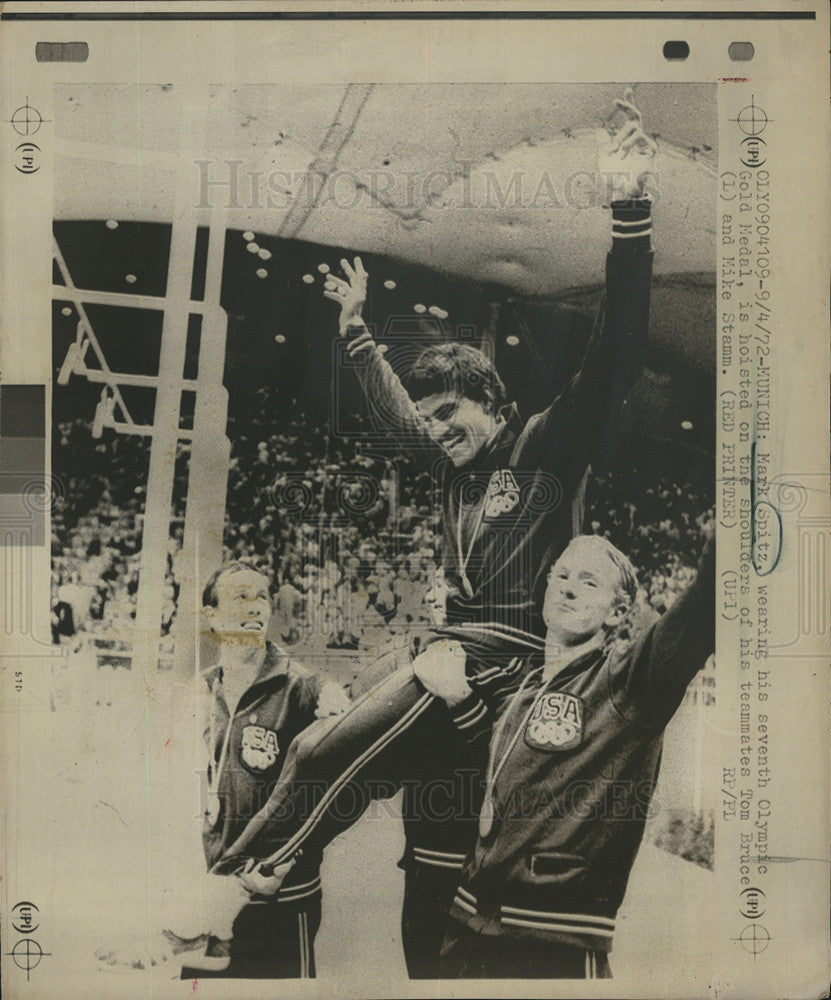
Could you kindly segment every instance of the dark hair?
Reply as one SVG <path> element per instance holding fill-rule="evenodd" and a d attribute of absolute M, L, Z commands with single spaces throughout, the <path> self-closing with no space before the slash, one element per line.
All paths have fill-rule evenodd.
<path fill-rule="evenodd" d="M 495 413 L 506 401 L 506 388 L 489 358 L 479 350 L 468 345 L 453 343 L 442 343 L 424 349 L 403 381 L 412 399 L 416 401 L 428 396 L 445 392 L 456 391 L 467 398 L 492 408 Z"/>
<path fill-rule="evenodd" d="M 261 575 L 266 575 L 252 563 L 246 560 L 236 560 L 224 564 L 211 575 L 203 591 L 202 600 L 203 607 L 218 607 L 218 600 L 217 583 L 220 577 L 227 573 L 240 572 L 246 570 L 255 572 Z"/>

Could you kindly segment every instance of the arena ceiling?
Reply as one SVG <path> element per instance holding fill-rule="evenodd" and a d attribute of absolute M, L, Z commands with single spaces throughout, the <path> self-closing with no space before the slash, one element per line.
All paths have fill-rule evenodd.
<path fill-rule="evenodd" d="M 598 283 L 609 238 L 608 213 L 596 203 L 597 131 L 614 127 L 613 102 L 626 85 L 393 85 L 381 83 L 318 87 L 277 86 L 213 87 L 207 100 L 187 105 L 181 88 L 167 84 L 117 87 L 66 84 L 56 88 L 54 115 L 59 154 L 56 169 L 55 218 L 65 220 L 115 219 L 167 222 L 173 218 L 177 166 L 185 165 L 190 203 L 204 224 L 221 218 L 228 228 L 375 253 L 532 296 L 548 296 Z M 657 137 L 659 150 L 654 165 L 656 273 L 663 276 L 715 271 L 716 91 L 713 85 L 639 84 L 634 87 L 646 130 Z"/>

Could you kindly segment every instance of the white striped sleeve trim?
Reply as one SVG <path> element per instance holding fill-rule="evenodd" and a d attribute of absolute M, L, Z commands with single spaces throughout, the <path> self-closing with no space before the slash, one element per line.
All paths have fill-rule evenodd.
<path fill-rule="evenodd" d="M 627 233 L 614 231 L 613 236 L 614 240 L 640 238 L 646 236 L 651 235 L 651 226 L 643 231 L 628 232 Z"/>
<path fill-rule="evenodd" d="M 445 861 L 433 858 L 421 856 L 414 851 L 414 858 L 418 863 L 432 867 L 446 868 L 460 871 L 463 867 L 464 861 Z"/>
<path fill-rule="evenodd" d="M 454 721 L 459 724 L 465 721 L 470 717 L 476 714 L 483 703 L 481 699 L 477 699 L 477 703 L 472 706 L 472 708 L 460 715 L 454 715 Z"/>
<path fill-rule="evenodd" d="M 430 855 L 441 858 L 463 861 L 465 857 L 465 853 L 440 851 L 419 847 L 413 847 L 414 852 L 419 852 L 423 854 Z"/>
<path fill-rule="evenodd" d="M 500 923 L 504 925 L 523 927 L 545 930 L 560 931 L 568 933 L 585 934 L 607 937 L 613 937 L 614 931 L 585 925 L 548 922 L 506 917 L 500 917 Z"/>
<path fill-rule="evenodd" d="M 457 730 L 462 731 L 468 730 L 483 720 L 487 714 L 487 707 L 484 701 L 472 691 L 456 708 L 455 713 L 451 712 L 452 721 Z"/>
<path fill-rule="evenodd" d="M 519 657 L 514 657 L 506 667 L 490 667 L 483 670 L 470 679 L 478 685 L 483 686 L 498 678 L 511 676 L 519 670 L 521 665 L 521 661 Z"/>
<path fill-rule="evenodd" d="M 465 730 L 474 726 L 484 719 L 487 714 L 487 707 L 481 700 L 475 715 L 463 722 L 456 721 L 455 724 L 458 730 Z"/>
<path fill-rule="evenodd" d="M 458 895 L 463 897 L 475 906 L 477 905 L 477 900 L 475 896 L 470 892 L 462 886 L 458 886 L 456 891 Z"/>
<path fill-rule="evenodd" d="M 651 226 L 651 221 L 650 217 L 646 217 L 646 218 L 634 220 L 615 220 L 613 223 L 613 229 L 631 229 L 639 227 L 647 227 Z"/>
<path fill-rule="evenodd" d="M 545 919 L 556 919 L 577 922 L 594 923 L 614 928 L 616 923 L 614 919 L 595 915 L 559 912 L 533 910 L 507 906 L 500 907 L 502 914 L 513 914 L 519 916 L 527 916 Z"/>
<path fill-rule="evenodd" d="M 365 331 L 357 336 L 347 344 L 347 350 L 352 358 L 358 353 L 369 348 L 374 343 L 372 335 L 369 331 Z"/>
<path fill-rule="evenodd" d="M 472 915 L 476 915 L 477 913 L 476 907 L 470 904 L 458 895 L 455 895 L 453 903 Z"/>
<path fill-rule="evenodd" d="M 280 890 L 277 896 L 277 902 L 290 902 L 309 897 L 321 891 L 321 883 L 320 876 L 310 882 L 295 886 L 291 886 Z"/>

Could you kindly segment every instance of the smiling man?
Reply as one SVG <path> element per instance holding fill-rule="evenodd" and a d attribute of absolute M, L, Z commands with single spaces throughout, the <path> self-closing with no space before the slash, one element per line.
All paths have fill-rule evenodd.
<path fill-rule="evenodd" d="M 206 740 L 208 751 L 208 797 L 202 833 L 206 861 L 210 867 L 266 801 L 293 739 L 321 714 L 319 683 L 310 673 L 265 638 L 272 613 L 268 579 L 250 563 L 239 561 L 225 564 L 209 580 L 203 592 L 203 611 L 218 653 L 217 663 L 203 674 L 208 690 Z M 249 887 L 250 899 L 235 918 L 231 943 L 207 941 L 207 956 L 226 950 L 228 962 L 222 976 L 242 978 L 302 978 L 315 976 L 314 943 L 321 916 L 320 852 L 307 851 L 293 868 L 278 893 L 263 895 Z M 183 969 L 182 978 L 205 977 L 204 961 Z"/>
<path fill-rule="evenodd" d="M 621 406 L 646 359 L 651 277 L 651 202 L 642 192 L 656 146 L 643 130 L 630 90 L 617 105 L 627 119 L 602 152 L 603 168 L 617 179 L 611 205 L 612 246 L 606 257 L 606 293 L 581 366 L 547 408 L 524 422 L 488 357 L 466 344 L 443 343 L 425 348 L 402 381 L 384 357 L 362 317 L 369 277 L 360 258 L 341 261 L 344 277 L 328 273 L 324 294 L 340 306 L 339 326 L 378 426 L 432 469 L 442 498 L 442 570 L 447 586 L 446 624 L 422 638 L 446 656 L 463 661 L 474 690 L 453 716 L 462 729 L 476 725 L 499 689 L 512 682 L 522 657 L 541 646 L 545 629 L 540 613 L 548 568 L 582 526 L 582 487 L 591 458 L 607 446 Z M 468 848 L 473 840 L 485 762 L 478 745 L 458 741 L 444 706 L 423 694 L 408 661 L 361 700 L 334 726 L 315 725 L 293 745 L 271 800 L 220 860 L 216 871 L 235 871 L 252 857 L 265 859 L 265 870 L 285 864 L 306 843 L 325 843 L 340 829 L 334 818 L 341 800 L 366 804 L 368 781 L 404 782 L 405 890 L 402 936 L 410 977 L 434 977 L 445 919 Z M 270 856 L 262 849 L 263 836 L 285 817 L 282 848 Z M 447 791 L 438 803 L 428 792 L 438 787 Z M 310 797 L 309 788 L 326 790 Z"/>
<path fill-rule="evenodd" d="M 543 607 L 546 626 L 545 654 L 533 657 L 522 681 L 496 699 L 468 736 L 490 744 L 477 840 L 464 866 L 438 968 L 441 978 L 608 978 L 615 921 L 639 847 L 660 764 L 664 729 L 683 699 L 687 686 L 715 648 L 714 545 L 707 542 L 696 580 L 660 620 L 651 622 L 635 611 L 637 581 L 630 560 L 605 539 L 594 535 L 575 538 L 550 571 Z M 462 658 L 431 655 L 430 648 L 413 663 L 416 674 L 427 689 L 446 702 L 452 714 L 473 695 Z"/>
<path fill-rule="evenodd" d="M 473 652 L 465 630 L 471 626 L 492 645 L 494 662 L 507 647 L 503 667 L 545 633 L 540 614 L 546 569 L 582 527 L 585 476 L 591 459 L 608 446 L 621 407 L 646 358 L 652 261 L 650 200 L 642 196 L 644 173 L 651 164 L 656 145 L 644 134 L 631 91 L 616 103 L 627 120 L 611 143 L 604 167 L 620 177 L 611 203 L 612 247 L 606 259 L 606 294 L 580 368 L 547 409 L 524 422 L 489 357 L 470 345 L 444 342 L 426 347 L 400 379 L 387 361 L 362 318 L 369 277 L 360 258 L 341 261 L 344 277 L 329 273 L 324 294 L 340 305 L 340 329 L 379 428 L 389 429 L 418 462 L 433 469 L 442 503 L 442 565 L 447 584 L 447 635 Z M 475 816 L 463 805 L 477 802 L 482 787 L 476 776 L 485 766 L 471 751 L 452 751 L 452 740 L 438 751 L 417 754 L 418 766 L 410 765 L 404 798 L 406 846 L 402 862 L 406 875 L 402 933 L 408 968 L 412 977 L 434 977 L 443 918 L 472 833 Z M 443 812 L 425 809 L 420 792 L 439 781 L 454 789 Z"/>

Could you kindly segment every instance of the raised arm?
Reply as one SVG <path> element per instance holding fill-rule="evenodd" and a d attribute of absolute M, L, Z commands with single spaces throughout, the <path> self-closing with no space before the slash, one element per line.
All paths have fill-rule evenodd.
<path fill-rule="evenodd" d="M 606 258 L 606 289 L 580 370 L 549 408 L 529 421 L 525 445 L 537 453 L 540 465 L 561 474 L 572 464 L 576 473 L 582 471 L 594 456 L 608 450 L 621 407 L 646 362 L 652 266 L 651 233 L 651 200 L 644 195 L 645 182 L 657 146 L 643 131 L 640 112 L 635 107 L 631 90 L 627 90 L 625 99 L 614 102 L 626 116 L 626 122 L 613 139 L 606 139 L 599 160 L 599 173 L 610 180 L 611 201 L 612 247 Z"/>
<path fill-rule="evenodd" d="M 353 266 L 344 258 L 340 262 L 346 279 L 330 273 L 326 279 L 324 295 L 339 304 L 341 309 L 339 323 L 341 335 L 348 339 L 347 351 L 355 363 L 355 370 L 370 407 L 376 430 L 394 435 L 396 440 L 416 457 L 427 464 L 443 453 L 431 438 L 412 400 L 392 367 L 384 358 L 362 316 L 366 296 L 368 275 L 359 256 L 355 257 Z"/>
<path fill-rule="evenodd" d="M 712 534 L 707 540 L 695 580 L 657 623 L 636 639 L 633 648 L 626 654 L 610 661 L 610 690 L 613 703 L 621 715 L 650 729 L 663 729 L 680 705 L 687 687 L 715 649 L 715 544 Z"/>

